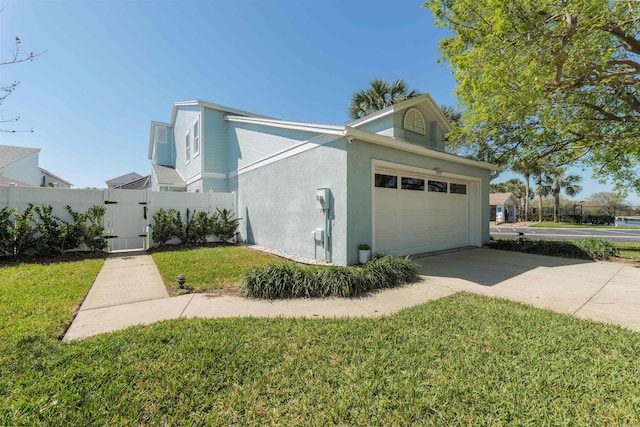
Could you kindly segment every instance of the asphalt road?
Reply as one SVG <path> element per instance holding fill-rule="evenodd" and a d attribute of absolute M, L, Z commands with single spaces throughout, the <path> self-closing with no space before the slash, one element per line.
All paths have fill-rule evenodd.
<path fill-rule="evenodd" d="M 532 239 L 547 240 L 576 240 L 585 239 L 589 237 L 597 237 L 611 241 L 618 242 L 636 242 L 640 243 L 640 230 L 631 229 L 577 228 L 541 228 L 519 227 L 512 227 L 508 225 L 502 225 L 500 226 L 490 227 L 490 235 L 495 238 L 515 238 L 522 236 Z"/>

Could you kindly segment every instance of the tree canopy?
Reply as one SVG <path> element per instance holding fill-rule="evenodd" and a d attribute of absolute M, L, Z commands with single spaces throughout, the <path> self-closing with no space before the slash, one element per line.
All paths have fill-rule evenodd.
<path fill-rule="evenodd" d="M 409 91 L 407 82 L 403 79 L 398 79 L 390 83 L 382 79 L 375 79 L 370 82 L 370 87 L 366 89 L 361 89 L 353 94 L 349 109 L 350 118 L 355 120 L 390 106 L 414 97 L 420 95 L 420 92 L 414 89 Z"/>
<path fill-rule="evenodd" d="M 464 110 L 462 123 L 449 138 L 455 144 L 462 142 L 479 158 L 509 167 L 521 159 L 544 159 L 544 163 L 556 166 L 580 162 L 593 168 L 599 178 L 612 178 L 621 193 L 630 188 L 640 193 L 640 26 L 639 3 L 634 1 L 574 0 L 514 0 L 506 1 L 484 0 L 428 0 L 423 4 L 435 14 L 437 25 L 448 28 L 452 35 L 440 41 L 441 58 L 449 63 L 457 83 L 456 94 Z"/>

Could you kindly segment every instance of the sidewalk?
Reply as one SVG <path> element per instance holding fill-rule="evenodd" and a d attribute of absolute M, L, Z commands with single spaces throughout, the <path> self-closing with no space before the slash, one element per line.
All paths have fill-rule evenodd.
<path fill-rule="evenodd" d="M 248 316 L 265 317 L 370 317 L 391 314 L 401 309 L 464 291 L 505 298 L 579 317 L 617 324 L 640 332 L 640 267 L 632 265 L 575 260 L 485 249 L 472 249 L 415 259 L 421 265 L 421 282 L 397 288 L 380 291 L 361 298 L 346 299 L 340 298 L 282 300 L 267 301 L 233 296 L 212 297 L 206 294 L 195 294 L 169 297 L 159 273 L 150 255 L 139 253 L 109 256 L 64 338 L 64 342 L 79 339 L 140 324 L 149 324 L 166 319 L 199 317 L 212 318 Z"/>

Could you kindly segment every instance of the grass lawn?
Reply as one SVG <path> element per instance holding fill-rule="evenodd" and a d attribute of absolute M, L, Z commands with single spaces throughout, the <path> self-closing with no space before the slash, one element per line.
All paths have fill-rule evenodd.
<path fill-rule="evenodd" d="M 290 262 L 274 255 L 239 246 L 229 246 L 208 247 L 180 249 L 172 249 L 154 252 L 152 256 L 170 293 L 178 293 L 176 275 L 185 274 L 186 284 L 196 292 L 205 292 L 231 286 L 239 281 L 243 272 L 252 266 L 257 266 L 272 263 L 279 263 Z"/>
<path fill-rule="evenodd" d="M 537 228 L 589 228 L 618 229 L 640 229 L 639 227 L 635 226 L 623 226 L 601 225 L 594 225 L 576 224 L 564 222 L 555 223 L 548 221 L 546 222 L 532 222 L 528 227 Z"/>
<path fill-rule="evenodd" d="M 0 266 L 0 425 L 378 425 L 640 425 L 640 334 L 620 328 L 578 319 L 499 299 L 460 294 L 405 310 L 393 316 L 370 319 L 177 319 L 145 327 L 141 326 L 64 345 L 57 338 L 98 272 L 101 260 L 41 265 Z"/>
<path fill-rule="evenodd" d="M 634 259 L 640 261 L 640 242 L 637 243 L 633 242 L 613 242 L 613 244 L 619 251 L 621 257 L 625 258 Z"/>

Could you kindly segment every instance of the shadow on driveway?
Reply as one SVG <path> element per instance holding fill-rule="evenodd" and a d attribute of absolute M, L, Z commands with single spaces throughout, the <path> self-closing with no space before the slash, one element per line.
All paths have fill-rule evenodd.
<path fill-rule="evenodd" d="M 578 272 L 583 271 L 581 267 L 597 264 L 591 261 L 529 254 L 483 248 L 481 249 L 470 249 L 429 256 L 422 256 L 413 260 L 420 265 L 422 276 L 462 279 L 483 286 L 493 286 L 507 280 L 535 270 L 545 270 L 549 275 L 549 279 L 554 279 L 553 272 L 548 269 L 557 269 L 558 274 L 564 271 Z"/>

